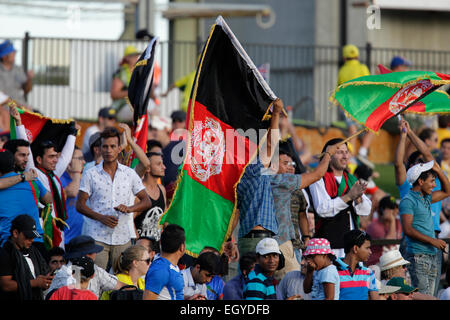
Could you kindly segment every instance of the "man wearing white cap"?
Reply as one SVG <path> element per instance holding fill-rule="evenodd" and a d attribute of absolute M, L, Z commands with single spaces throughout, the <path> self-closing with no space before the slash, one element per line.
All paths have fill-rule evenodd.
<path fill-rule="evenodd" d="M 436 238 L 435 234 L 431 208 L 430 207 L 431 203 L 443 200 L 450 195 L 450 184 L 448 180 L 439 165 L 432 160 L 426 163 L 420 163 L 413 166 L 407 171 L 406 178 L 408 182 L 412 184 L 412 188 L 405 197 L 400 201 L 399 212 L 402 224 L 402 228 L 406 237 L 406 252 L 405 259 L 409 261 L 408 269 L 411 277 L 411 282 L 412 286 L 417 287 L 421 293 L 433 295 L 435 291 L 435 285 L 438 272 L 436 262 L 437 249 L 441 250 L 445 250 L 446 246 L 446 242 Z M 432 192 L 436 185 L 435 180 L 436 176 L 442 182 L 442 186 L 441 190 Z"/>
<path fill-rule="evenodd" d="M 278 242 L 272 238 L 264 238 L 257 243 L 256 250 L 256 264 L 254 269 L 249 274 L 246 280 L 243 291 L 243 296 L 245 300 L 276 300 L 277 298 L 275 284 L 275 280 L 273 276 L 276 270 L 281 270 L 284 266 L 284 258 L 279 248 Z"/>

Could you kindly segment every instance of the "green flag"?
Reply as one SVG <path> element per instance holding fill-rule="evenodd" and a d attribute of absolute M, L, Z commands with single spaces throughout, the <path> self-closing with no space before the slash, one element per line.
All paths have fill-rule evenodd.
<path fill-rule="evenodd" d="M 385 74 L 365 76 L 348 81 L 337 87 L 330 98 L 330 101 L 344 109 L 346 115 L 352 118 L 369 129 L 376 132 L 379 130 L 385 121 L 407 108 L 406 112 L 424 114 L 441 114 L 450 113 L 450 96 L 444 91 L 436 90 L 437 87 L 450 83 L 450 75 L 435 72 L 415 71 L 406 71 L 404 72 L 394 72 Z M 416 102 L 409 107 L 413 102 Z"/>

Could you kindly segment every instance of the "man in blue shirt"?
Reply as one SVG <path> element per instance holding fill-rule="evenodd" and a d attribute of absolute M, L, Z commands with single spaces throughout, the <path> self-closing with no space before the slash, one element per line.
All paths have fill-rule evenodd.
<path fill-rule="evenodd" d="M 33 175 L 31 172 L 25 173 L 20 173 L 14 172 L 14 167 L 18 168 L 15 162 L 15 155 L 29 148 L 24 146 L 17 147 L 18 151 L 14 154 L 8 150 L 3 150 L 0 154 L 0 170 L 1 178 L 4 178 L 16 176 L 20 177 L 20 182 L 6 189 L 0 190 L 0 201 L 2 204 L 0 207 L 0 245 L 4 243 L 10 234 L 11 221 L 17 216 L 21 214 L 28 214 L 34 219 L 38 232 L 41 237 L 35 240 L 36 244 L 40 251 L 44 250 L 42 237 L 44 233 L 40 223 L 38 205 L 38 201 L 45 203 L 51 202 L 51 197 L 45 188 L 38 180 L 30 181 Z M 42 249 L 39 245 L 42 244 Z"/>
<path fill-rule="evenodd" d="M 267 171 L 276 146 L 271 144 L 273 141 L 278 143 L 280 134 L 279 131 L 279 120 L 280 114 L 283 108 L 283 103 L 281 99 L 276 99 L 273 105 L 273 110 L 269 129 L 267 135 L 267 146 L 264 152 L 260 152 L 257 157 L 256 162 L 248 164 L 237 187 L 237 205 L 236 218 L 233 228 L 237 225 L 237 220 L 239 217 L 239 225 L 238 243 L 239 253 L 243 254 L 250 251 L 254 251 L 257 244 L 261 239 L 272 236 L 278 233 L 278 226 L 275 215 L 274 203 L 271 185 L 271 174 Z"/>
<path fill-rule="evenodd" d="M 401 120 L 399 124 L 400 133 L 400 137 L 395 156 L 394 167 L 395 165 L 395 180 L 400 193 L 400 199 L 404 198 L 412 187 L 412 184 L 407 181 L 406 176 L 407 170 L 418 163 L 428 162 L 435 159 L 426 142 L 427 140 L 422 139 L 413 132 L 406 120 Z M 434 227 L 435 236 L 437 237 L 440 232 L 440 218 L 442 206 L 441 200 L 431 204 L 431 209 Z M 442 254 L 436 254 L 436 266 L 438 274 L 437 273 L 435 288 L 435 295 L 437 294 L 440 278 L 442 263 Z M 403 161 L 405 155 L 406 143 L 407 137 L 417 150 L 410 154 L 407 160 L 406 167 Z M 399 249 L 402 255 L 406 255 L 405 248 L 406 243 L 404 237 Z M 435 179 L 436 185 L 433 191 L 437 191 L 441 190 L 441 184 L 440 179 Z"/>
<path fill-rule="evenodd" d="M 147 272 L 145 279 L 145 288 L 143 300 L 184 300 L 183 290 L 184 286 L 184 279 L 177 265 L 180 258 L 184 255 L 186 247 L 185 238 L 185 232 L 183 228 L 174 224 L 169 224 L 164 229 L 161 235 L 161 254 L 156 256 Z"/>
<path fill-rule="evenodd" d="M 450 184 L 442 170 L 436 162 L 432 160 L 426 163 L 420 163 L 413 166 L 407 171 L 406 180 L 414 186 L 401 201 L 399 207 L 399 212 L 402 224 L 402 228 L 406 237 L 406 250 L 405 259 L 409 261 L 408 269 L 411 276 L 411 282 L 414 287 L 418 287 L 420 292 L 424 294 L 435 295 L 436 278 L 438 275 L 436 254 L 438 254 L 436 249 L 445 250 L 446 246 L 446 242 L 436 238 L 432 215 L 431 204 L 444 199 L 449 196 L 450 190 Z M 440 179 L 442 183 L 442 190 L 436 191 L 432 191 L 436 186 L 435 177 Z"/>

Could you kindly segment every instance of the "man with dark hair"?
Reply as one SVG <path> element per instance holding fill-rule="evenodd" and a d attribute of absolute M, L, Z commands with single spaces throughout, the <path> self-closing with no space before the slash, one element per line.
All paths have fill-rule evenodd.
<path fill-rule="evenodd" d="M 136 240 L 136 245 L 140 245 L 146 248 L 147 248 L 151 261 L 152 262 L 155 256 L 160 253 L 160 243 L 158 240 L 157 242 L 155 238 L 144 236 L 140 237 Z"/>
<path fill-rule="evenodd" d="M 310 190 L 314 208 L 317 215 L 315 233 L 314 237 L 321 238 L 325 238 L 330 241 L 331 247 L 337 257 L 344 257 L 343 248 L 344 244 L 342 235 L 348 231 L 359 228 L 359 216 L 366 216 L 370 214 L 372 203 L 364 193 L 368 184 L 358 180 L 353 175 L 348 172 L 347 167 L 350 158 L 350 154 L 346 142 L 339 146 L 337 152 L 331 156 L 328 170 L 325 174 L 324 177 L 310 186 Z M 328 146 L 342 142 L 344 139 L 336 138 L 328 141 L 321 152 L 325 152 Z"/>
<path fill-rule="evenodd" d="M 51 285 L 46 296 L 47 301 L 52 295 L 54 291 L 69 284 L 75 284 L 75 280 L 73 276 L 72 263 L 72 259 L 78 259 L 85 256 L 95 261 L 97 254 L 103 250 L 102 246 L 95 244 L 95 241 L 91 236 L 81 235 L 74 238 L 67 244 L 66 249 L 67 249 L 64 258 L 67 262 L 65 265 L 61 266 L 60 271 L 56 273 Z M 95 265 L 94 264 L 95 274 L 87 288 L 95 294 L 99 299 L 104 291 L 117 290 L 126 285 L 126 284 L 118 280 L 116 276 Z"/>
<path fill-rule="evenodd" d="M 33 154 L 31 152 L 26 165 L 26 169 L 34 168 L 37 169 L 38 179 L 49 192 L 52 197 L 52 202 L 51 214 L 55 221 L 57 228 L 60 232 L 57 236 L 55 228 L 53 235 L 53 246 L 64 246 L 64 232 L 63 234 L 64 225 L 61 221 L 67 220 L 67 214 L 65 204 L 65 197 L 60 178 L 65 171 L 71 160 L 74 150 L 77 133 L 82 128 L 76 123 L 67 137 L 63 150 L 58 150 L 55 143 L 51 141 L 43 141 L 32 150 Z M 28 141 L 26 130 L 21 121 L 21 117 L 16 107 L 10 107 L 10 115 L 15 119 L 16 125 L 17 137 Z M 38 207 L 42 208 L 45 206 L 41 204 Z"/>
<path fill-rule="evenodd" d="M 11 139 L 4 144 L 4 148 L 10 151 L 14 156 L 14 171 L 21 172 L 25 171 L 28 162 L 28 158 L 30 154 L 29 150 L 30 144 L 28 141 L 21 139 Z"/>
<path fill-rule="evenodd" d="M 4 246 L 0 250 L 0 300 L 43 300 L 43 290 L 48 289 L 54 277 L 49 275 L 49 270 L 48 265 L 38 250 L 32 246 L 33 241 L 36 237 L 40 237 L 34 219 L 29 216 L 24 214 L 16 217 L 11 224 L 10 236 Z"/>
<path fill-rule="evenodd" d="M 420 163 L 413 166 L 407 171 L 406 176 L 407 181 L 412 184 L 412 188 L 405 197 L 401 200 L 399 208 L 403 231 L 406 237 L 406 250 L 405 259 L 409 261 L 408 269 L 411 276 L 411 282 L 414 287 L 418 287 L 420 292 L 425 294 L 432 295 L 436 295 L 436 278 L 440 273 L 438 269 L 436 255 L 441 253 L 436 250 L 445 250 L 446 246 L 446 242 L 437 238 L 435 232 L 432 213 L 431 204 L 444 199 L 450 195 L 450 185 L 449 181 L 437 163 L 433 160 L 426 163 Z M 435 178 L 439 178 L 442 184 L 442 190 L 436 191 L 432 191 L 436 186 Z"/>
<path fill-rule="evenodd" d="M 183 290 L 184 286 L 184 282 L 183 277 L 177 265 L 179 260 L 185 253 L 186 246 L 185 233 L 183 228 L 175 224 L 168 224 L 163 230 L 160 241 L 161 245 L 161 254 L 156 257 L 147 272 L 145 279 L 145 288 L 143 300 L 184 300 Z"/>
<path fill-rule="evenodd" d="M 54 247 L 49 250 L 47 255 L 48 257 L 47 261 L 49 266 L 50 272 L 54 273 L 62 267 L 66 262 L 64 258 L 65 252 L 65 250 L 60 247 Z"/>
<path fill-rule="evenodd" d="M 211 281 L 214 276 L 218 273 L 218 269 L 220 261 L 220 258 L 213 252 L 205 252 L 201 253 L 195 261 L 193 266 L 188 268 L 181 271 L 184 281 L 184 287 L 183 292 L 185 300 L 207 300 L 207 288 L 206 283 Z"/>
<path fill-rule="evenodd" d="M 412 184 L 407 181 L 407 171 L 413 166 L 420 163 L 430 162 L 435 160 L 430 148 L 425 141 L 427 137 L 426 132 L 419 136 L 416 135 L 413 130 L 411 130 L 408 121 L 402 120 L 399 125 L 400 131 L 400 138 L 394 160 L 396 184 L 400 193 L 400 199 L 404 198 L 412 188 Z M 442 207 L 442 201 L 431 202 L 431 210 L 435 236 L 437 239 L 440 232 L 440 218 Z M 438 274 L 437 274 L 434 294 L 436 295 L 439 284 L 441 271 L 442 260 L 442 256 L 439 252 L 436 256 L 436 266 Z M 405 152 L 406 138 L 409 138 L 411 145 L 417 149 L 408 156 L 406 166 L 403 162 Z M 404 237 L 400 245 L 400 249 L 399 249 L 403 256 L 406 256 L 406 238 Z M 442 180 L 439 178 L 434 180 L 435 182 L 434 192 L 441 190 Z M 431 132 L 427 130 L 429 134 Z"/>
<path fill-rule="evenodd" d="M 151 206 L 151 202 L 139 177 L 134 170 L 119 163 L 118 159 L 120 151 L 120 135 L 117 129 L 108 126 L 101 134 L 102 143 L 101 147 L 103 161 L 88 171 L 82 177 L 76 205 L 76 210 L 85 216 L 84 227 L 84 234 L 92 237 L 105 249 L 96 256 L 95 263 L 108 271 L 108 266 L 120 256 L 121 252 L 131 245 L 131 240 L 135 235 L 132 225 L 133 212 L 146 210 Z M 140 201 L 134 205 L 134 195 Z M 89 198 L 89 206 L 85 203 Z"/>
<path fill-rule="evenodd" d="M 248 252 L 240 257 L 239 262 L 239 274 L 227 282 L 226 283 L 223 290 L 223 300 L 243 300 L 243 289 L 247 278 L 250 272 L 254 269 L 256 262 L 256 252 Z"/>
<path fill-rule="evenodd" d="M 398 206 L 395 197 L 389 195 L 384 197 L 379 201 L 378 208 L 378 218 L 373 220 L 369 225 L 366 232 L 374 239 L 401 239 L 401 223 L 398 217 Z M 371 247 L 372 253 L 368 261 L 367 265 L 374 265 L 378 263 L 379 259 L 383 252 L 383 246 L 379 245 L 375 245 Z"/>
<path fill-rule="evenodd" d="M 340 278 L 340 300 L 378 300 L 378 290 L 376 284 L 376 278 L 374 272 L 370 269 L 364 266 L 363 263 L 367 262 L 371 253 L 370 247 L 371 245 L 371 237 L 366 232 L 356 229 L 344 233 L 343 239 L 344 237 L 344 245 L 345 257 L 336 259 L 335 263 L 337 267 Z"/>
<path fill-rule="evenodd" d="M 147 152 L 163 153 L 162 152 L 163 147 L 162 144 L 158 140 L 151 139 L 147 141 Z"/>
<path fill-rule="evenodd" d="M 265 238 L 258 242 L 256 249 L 256 264 L 254 269 L 248 275 L 243 291 L 243 296 L 245 300 L 277 300 L 274 275 L 276 270 L 281 270 L 284 266 L 284 259 L 276 240 L 271 238 Z"/>
<path fill-rule="evenodd" d="M 330 159 L 337 150 L 336 146 L 330 145 L 326 150 L 326 152 L 317 166 L 313 171 L 300 174 L 295 174 L 295 163 L 293 160 L 293 155 L 285 148 L 280 148 L 279 155 L 277 172 L 271 178 L 270 182 L 273 195 L 275 214 L 278 225 L 278 233 L 273 237 L 277 240 L 285 259 L 285 267 L 275 273 L 275 278 L 280 281 L 287 272 L 295 270 L 300 271 L 300 266 L 295 253 L 292 240 L 295 238 L 295 230 L 301 226 L 304 235 L 309 235 L 309 225 L 307 222 L 306 211 L 302 219 L 298 219 L 304 223 L 300 226 L 292 224 L 292 218 L 290 202 L 294 191 L 303 189 L 322 178 L 328 168 Z M 276 167 L 270 167 L 275 172 Z"/>
<path fill-rule="evenodd" d="M 159 241 L 160 237 L 160 229 L 158 223 L 166 208 L 166 191 L 164 187 L 159 181 L 164 177 L 166 168 L 163 162 L 162 153 L 148 152 L 147 155 L 150 164 L 148 168 L 144 168 L 144 174 L 142 180 L 145 190 L 152 202 L 151 207 L 143 212 L 134 212 L 134 222 L 138 237 L 145 236 L 152 237 Z M 137 167 L 141 167 L 139 163 L 135 170 L 137 172 L 142 171 Z"/>
<path fill-rule="evenodd" d="M 102 132 L 106 127 L 112 127 L 116 124 L 117 120 L 117 115 L 115 109 L 110 107 L 104 107 L 99 110 L 97 123 L 87 128 L 84 134 L 82 148 L 83 155 L 87 161 L 95 160 L 90 152 L 91 146 L 91 141 L 90 139 L 92 135 L 98 132 Z"/>
<path fill-rule="evenodd" d="M 51 198 L 43 185 L 37 180 L 32 183 L 36 188 L 31 185 L 31 180 L 36 178 L 36 175 L 30 172 L 27 172 L 19 174 L 14 171 L 14 155 L 8 150 L 4 150 L 0 152 L 0 171 L 1 181 L 15 179 L 14 185 L 7 186 L 6 188 L 0 188 L 0 201 L 2 204 L 0 207 L 0 244 L 6 241 L 10 234 L 11 221 L 20 214 L 26 213 L 34 219 L 38 232 L 41 237 L 37 238 L 39 250 L 44 251 L 42 238 L 44 233 L 40 223 L 38 203 L 40 201 L 45 203 L 51 201 Z"/>

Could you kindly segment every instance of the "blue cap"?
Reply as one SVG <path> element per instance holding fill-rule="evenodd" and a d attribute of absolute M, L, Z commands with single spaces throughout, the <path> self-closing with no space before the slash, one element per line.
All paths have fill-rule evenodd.
<path fill-rule="evenodd" d="M 405 59 L 399 56 L 394 56 L 392 60 L 391 61 L 390 68 L 391 70 L 401 65 L 411 66 L 411 61 Z"/>
<path fill-rule="evenodd" d="M 0 44 L 0 58 L 1 58 L 12 52 L 13 52 L 17 51 L 15 50 L 13 45 L 9 40 L 5 40 L 4 42 Z"/>

